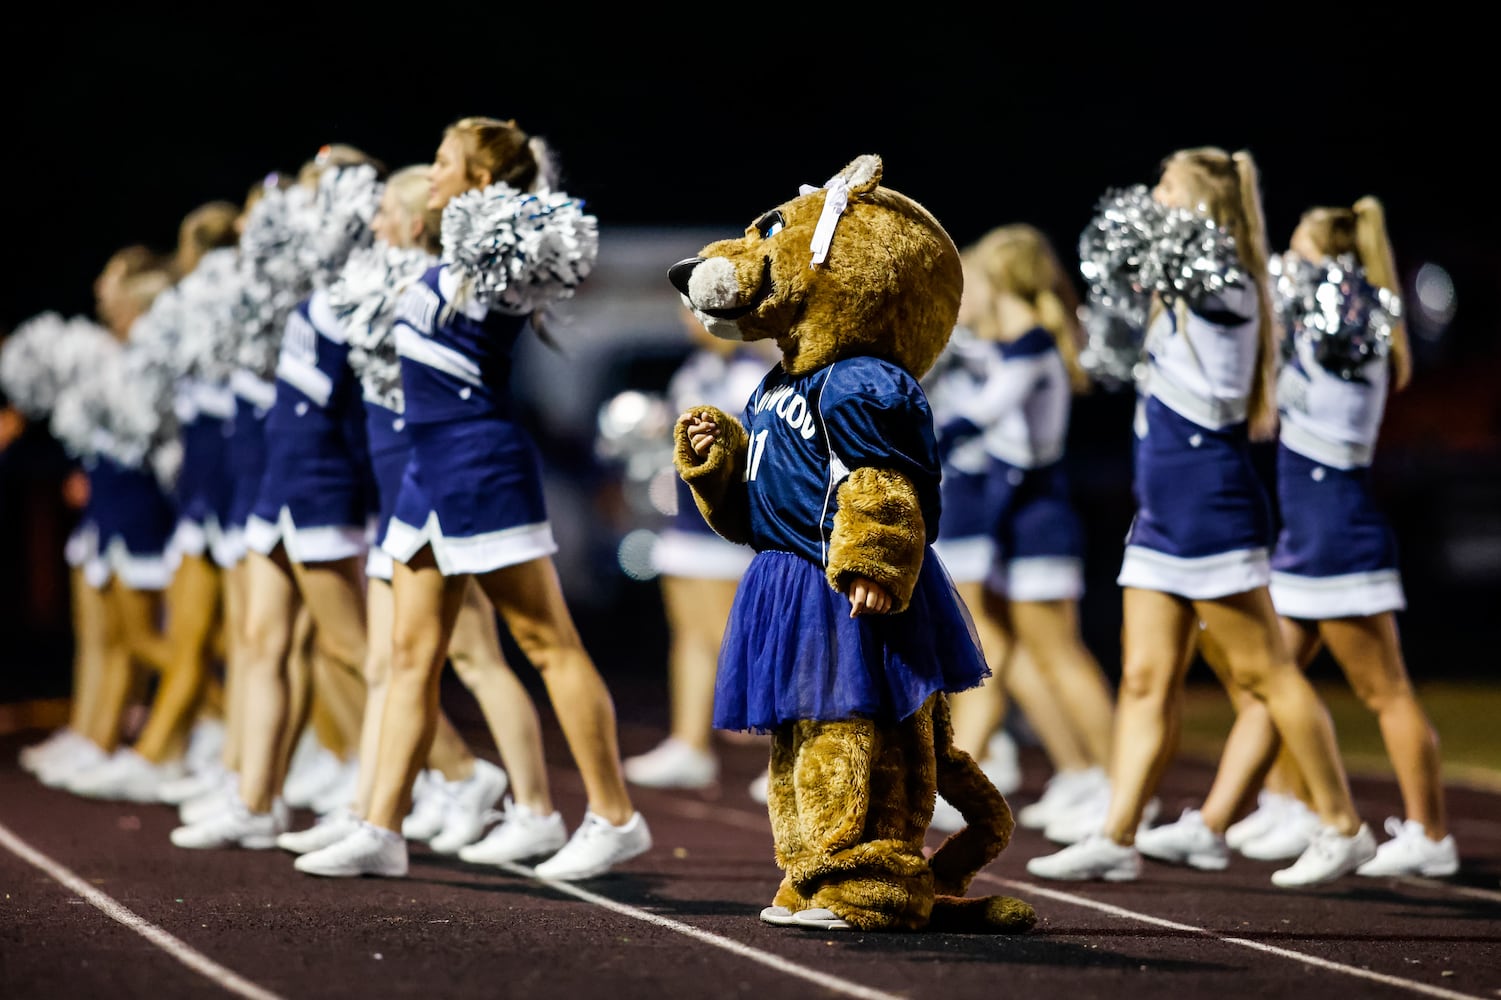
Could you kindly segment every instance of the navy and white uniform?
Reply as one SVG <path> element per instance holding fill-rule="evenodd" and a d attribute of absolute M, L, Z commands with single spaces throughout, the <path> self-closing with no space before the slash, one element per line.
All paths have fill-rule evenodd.
<path fill-rule="evenodd" d="M 326 291 L 319 289 L 298 305 L 286 320 L 276 371 L 275 400 L 265 420 L 266 465 L 246 526 L 246 545 L 265 556 L 284 544 L 289 560 L 301 564 L 333 561 L 363 555 L 368 547 L 368 480 L 365 420 L 359 386 L 349 363 L 346 333 L 328 304 Z"/>
<path fill-rule="evenodd" d="M 1234 284 L 1192 310 L 1182 307 L 1158 310 L 1146 333 L 1147 371 L 1138 391 L 1133 492 L 1137 503 L 1118 580 L 1121 586 L 1166 592 L 1191 599 L 1215 599 L 1265 586 L 1270 578 L 1268 554 L 1273 534 L 1270 501 L 1251 460 L 1248 427 L 1248 404 L 1257 363 L 1259 302 L 1253 288 Z"/>
<path fill-rule="evenodd" d="M 1300 340 L 1298 349 L 1282 368 L 1277 386 L 1281 426 L 1277 456 L 1277 490 L 1281 526 L 1271 563 L 1270 593 L 1277 612 L 1285 617 L 1310 620 L 1371 615 L 1405 609 L 1406 603 L 1398 565 L 1398 549 L 1393 529 L 1371 493 L 1369 475 L 1388 393 L 1389 373 L 1387 358 L 1370 359 L 1349 381 L 1319 365 L 1308 342 Z"/>
<path fill-rule="evenodd" d="M 676 577 L 730 580 L 740 580 L 751 561 L 752 549 L 723 539 L 708 526 L 697 506 L 690 487 L 676 475 L 677 509 L 670 525 L 661 532 L 652 551 L 653 566 L 659 574 Z M 697 406 L 709 405 L 730 413 L 740 412 L 772 364 L 765 355 L 752 348 L 738 347 L 728 355 L 705 349 L 694 350 L 674 374 L 667 387 L 667 398 L 672 413 L 679 414 Z"/>
<path fill-rule="evenodd" d="M 235 406 L 227 451 L 228 474 L 230 479 L 229 504 L 224 546 L 213 550 L 214 558 L 222 568 L 231 568 L 242 560 L 246 554 L 245 529 L 259 490 L 266 464 L 265 421 L 275 401 L 276 393 L 275 383 L 258 376 L 248 369 L 238 368 L 231 373 L 230 386 L 235 398 Z"/>
<path fill-rule="evenodd" d="M 991 362 L 980 391 L 960 403 L 960 416 L 981 431 L 986 461 L 983 502 L 994 550 L 986 582 L 987 589 L 1016 601 L 1078 600 L 1083 594 L 1083 538 L 1066 470 L 1065 451 L 1072 401 L 1068 372 L 1051 333 L 1038 325 L 1009 342 L 988 344 Z"/>
<path fill-rule="evenodd" d="M 175 404 L 182 448 L 182 462 L 175 489 L 177 521 L 169 547 L 174 565 L 184 555 L 200 557 L 208 552 L 217 566 L 234 562 L 234 545 L 229 533 L 233 481 L 230 475 L 229 440 L 233 432 L 236 398 L 229 385 L 191 377 L 178 381 Z"/>
<path fill-rule="evenodd" d="M 173 502 L 150 467 L 123 464 L 102 451 L 85 462 L 90 484 L 89 515 L 96 528 L 98 550 L 84 566 L 85 579 L 98 590 L 115 578 L 132 590 L 157 591 L 167 588 L 175 565 L 168 552 L 177 517 Z"/>
<path fill-rule="evenodd" d="M 749 438 L 746 473 L 754 557 L 739 586 L 723 639 L 716 686 L 713 725 L 721 729 L 767 732 L 796 719 L 829 721 L 858 717 L 897 722 L 917 711 L 931 694 L 975 688 L 989 673 L 970 616 L 931 543 L 941 522 L 940 467 L 931 412 L 922 388 L 910 374 L 887 361 L 855 356 L 800 377 L 787 375 L 779 363 L 766 375 L 741 416 Z M 832 589 L 826 577 L 828 549 L 838 507 L 837 490 L 851 470 L 870 466 L 900 472 L 915 485 L 928 542 L 910 604 L 902 613 L 851 618 L 848 598 Z"/>
<path fill-rule="evenodd" d="M 406 408 L 404 417 L 412 449 L 381 548 L 403 564 L 429 545 L 443 575 L 478 574 L 552 555 L 558 550 L 546 511 L 539 449 L 515 412 L 509 386 L 514 346 L 529 317 L 490 309 L 471 299 L 455 302 L 459 278 L 445 263 L 429 268 L 399 299 L 394 327 Z"/>
<path fill-rule="evenodd" d="M 993 347 L 962 326 L 954 329 L 944 351 L 922 382 L 933 416 L 942 472 L 940 533 L 933 545 L 953 579 L 959 583 L 981 583 L 989 576 L 996 549 L 985 505 L 989 461 L 982 430 L 964 414 L 962 406 L 980 395 L 996 359 Z"/>

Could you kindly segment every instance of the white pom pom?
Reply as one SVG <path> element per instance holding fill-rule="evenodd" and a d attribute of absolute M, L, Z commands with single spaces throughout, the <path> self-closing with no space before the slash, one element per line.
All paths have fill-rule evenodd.
<path fill-rule="evenodd" d="M 560 192 L 529 194 L 500 183 L 464 193 L 450 200 L 444 211 L 442 225 L 443 261 L 454 270 L 475 300 L 486 307 L 524 316 L 572 295 L 592 269 L 598 256 L 597 218 L 583 212 L 583 202 Z"/>

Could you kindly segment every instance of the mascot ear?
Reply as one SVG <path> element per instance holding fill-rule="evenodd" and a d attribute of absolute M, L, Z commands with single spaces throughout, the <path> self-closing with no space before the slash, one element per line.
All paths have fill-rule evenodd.
<path fill-rule="evenodd" d="M 878 185 L 882 177 L 883 167 L 881 158 L 874 154 L 863 154 L 852 161 L 836 176 L 844 180 L 850 194 L 856 196 L 866 194 Z"/>

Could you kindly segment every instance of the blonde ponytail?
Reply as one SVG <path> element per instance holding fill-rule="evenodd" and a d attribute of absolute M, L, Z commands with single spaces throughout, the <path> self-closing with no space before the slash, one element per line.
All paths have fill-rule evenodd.
<path fill-rule="evenodd" d="M 1401 292 L 1393 251 L 1388 234 L 1383 206 L 1375 196 L 1364 196 L 1351 207 L 1355 218 L 1355 244 L 1357 253 L 1368 282 L 1375 286 L 1384 288 L 1400 298 Z M 1394 388 L 1400 391 L 1410 383 L 1412 372 L 1411 350 L 1405 323 L 1398 319 L 1390 330 L 1389 360 Z"/>
<path fill-rule="evenodd" d="M 1254 285 L 1258 303 L 1258 350 L 1248 409 L 1249 428 L 1252 440 L 1269 441 L 1276 435 L 1278 415 L 1274 394 L 1277 341 L 1274 311 L 1270 291 L 1265 221 L 1260 198 L 1259 173 L 1249 151 L 1241 150 L 1233 153 L 1239 184 L 1242 224 L 1237 247 L 1242 267 Z"/>

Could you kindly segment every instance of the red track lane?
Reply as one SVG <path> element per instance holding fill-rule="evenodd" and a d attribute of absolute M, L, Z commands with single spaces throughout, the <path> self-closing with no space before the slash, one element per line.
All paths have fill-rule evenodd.
<path fill-rule="evenodd" d="M 778 884 L 765 812 L 745 791 L 765 759 L 755 744 L 725 747 L 723 783 L 711 793 L 634 791 L 654 833 L 654 849 L 606 877 L 566 887 L 539 883 L 526 870 L 478 868 L 415 848 L 406 880 L 322 880 L 299 874 L 282 851 L 183 851 L 168 842 L 176 811 L 166 806 L 94 802 L 42 787 L 16 765 L 16 750 L 46 734 L 34 731 L 0 739 L 0 997 L 202 997 L 313 998 L 576 996 L 683 1000 L 699 997 L 1055 997 L 1120 999 L 1123 993 L 1186 1000 L 1204 997 L 1501 997 L 1501 794 L 1455 786 L 1447 800 L 1463 860 L 1460 875 L 1447 880 L 1350 878 L 1302 892 L 1277 889 L 1267 878 L 1279 864 L 1234 860 L 1227 872 L 1201 873 L 1150 862 L 1141 881 L 1123 884 L 1038 882 L 1024 872 L 1027 858 L 1056 849 L 1032 831 L 1019 830 L 1010 848 L 977 879 L 972 891 L 1018 895 L 1034 903 L 1042 918 L 1034 932 L 1016 937 L 799 931 L 763 925 L 755 918 Z M 1183 760 L 1172 765 L 1161 790 L 1165 818 L 1198 800 L 1211 776 L 1206 763 Z M 571 827 L 584 810 L 580 784 L 553 725 L 548 749 L 556 799 Z M 1357 804 L 1374 827 L 1398 809 L 1395 786 L 1387 780 L 1356 779 Z M 1025 747 L 1026 785 L 1013 802 L 1032 801 L 1047 773 L 1039 752 Z M 653 728 L 624 726 L 625 752 L 641 752 L 661 737 Z"/>

